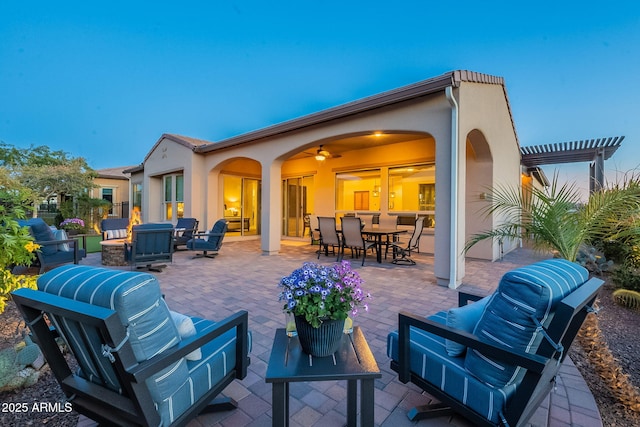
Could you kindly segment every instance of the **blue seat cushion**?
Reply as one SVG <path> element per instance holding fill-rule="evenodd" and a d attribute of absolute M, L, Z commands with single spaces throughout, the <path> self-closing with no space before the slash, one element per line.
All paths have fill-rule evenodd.
<path fill-rule="evenodd" d="M 200 348 L 200 357 L 196 360 L 187 359 L 186 364 L 188 368 L 188 382 L 171 393 L 166 395 L 164 400 L 159 405 L 159 411 L 164 419 L 175 420 L 177 414 L 181 414 L 199 399 L 235 368 L 236 352 L 236 329 L 231 329 Z M 206 333 L 215 327 L 216 323 L 212 321 L 195 317 L 190 317 L 197 334 Z M 249 333 L 249 350 L 250 352 L 251 335 Z"/>
<path fill-rule="evenodd" d="M 486 307 L 473 332 L 479 340 L 504 346 L 520 352 L 536 353 L 543 336 L 538 324 L 548 326 L 558 302 L 588 280 L 588 271 L 578 264 L 561 259 L 550 259 L 512 270 L 503 276 L 496 291 Z M 495 387 L 502 387 L 513 382 L 517 378 L 520 368 L 488 357 L 473 349 L 467 352 L 464 366 L 472 374 L 480 380 Z"/>
<path fill-rule="evenodd" d="M 455 357 L 447 355 L 445 339 L 438 336 L 412 327 L 410 334 L 410 370 L 455 399 L 495 423 L 500 419 L 500 414 L 504 409 L 506 403 L 513 394 L 516 388 L 514 384 L 500 388 L 492 387 L 468 374 L 464 367 L 464 357 Z M 398 361 L 398 332 L 394 331 L 388 335 L 387 344 L 387 354 L 392 360 Z M 446 324 L 446 312 L 442 311 L 428 318 L 442 324 Z"/>

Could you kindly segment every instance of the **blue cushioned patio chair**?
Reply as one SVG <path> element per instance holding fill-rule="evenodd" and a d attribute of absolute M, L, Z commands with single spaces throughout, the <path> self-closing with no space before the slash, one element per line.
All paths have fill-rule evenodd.
<path fill-rule="evenodd" d="M 247 311 L 240 311 L 218 322 L 188 316 L 170 311 L 165 302 L 157 279 L 149 273 L 70 265 L 52 270 L 38 278 L 38 290 L 23 288 L 14 292 L 12 296 L 63 391 L 75 410 L 102 425 L 135 426 L 182 426 L 202 412 L 232 409 L 238 405 L 229 398 L 215 399 L 232 381 L 246 377 L 251 343 Z M 76 361 L 70 365 L 62 350 L 59 338 Z"/>
<path fill-rule="evenodd" d="M 195 251 L 202 251 L 202 254 L 196 254 L 194 258 L 202 257 L 213 258 L 218 255 L 218 252 L 222 246 L 223 240 L 228 228 L 228 221 L 224 219 L 219 219 L 214 224 L 212 228 L 209 232 L 201 233 L 195 233 L 192 238 L 186 242 L 187 249 Z"/>
<path fill-rule="evenodd" d="M 553 387 L 556 376 L 572 342 L 591 308 L 603 281 L 596 278 L 589 279 L 587 270 L 575 263 L 554 258 L 507 272 L 503 277 L 496 291 L 490 296 L 480 299 L 460 294 L 460 307 L 441 312 L 427 318 L 404 312 L 399 313 L 399 328 L 388 336 L 387 351 L 391 360 L 391 368 L 398 373 L 401 383 L 412 382 L 442 403 L 412 409 L 407 415 L 412 420 L 457 413 L 479 426 L 524 426 Z M 468 305 L 462 304 L 474 299 L 478 301 Z"/>
<path fill-rule="evenodd" d="M 76 239 L 57 239 L 51 227 L 44 222 L 41 218 L 31 218 L 27 220 L 17 220 L 21 227 L 29 227 L 29 231 L 35 242 L 40 245 L 40 249 L 36 251 L 36 258 L 32 266 L 39 267 L 39 273 L 42 274 L 46 269 L 69 263 L 79 264 L 80 259 L 85 257 L 85 250 L 80 248 Z"/>
<path fill-rule="evenodd" d="M 151 271 L 160 271 L 166 267 L 166 262 L 172 262 L 173 252 L 173 242 L 174 232 L 173 225 L 169 223 L 147 223 L 133 226 L 131 243 L 126 243 L 125 258 L 133 268 L 145 268 Z"/>
<path fill-rule="evenodd" d="M 193 238 L 193 235 L 198 232 L 198 227 L 199 221 L 194 218 L 179 218 L 175 226 L 174 246 L 174 250 L 178 250 L 178 246 L 182 246 L 186 245 L 187 241 Z"/>
<path fill-rule="evenodd" d="M 102 235 L 103 240 L 119 239 L 123 239 L 128 237 L 127 232 L 129 226 L 130 218 L 108 218 L 104 219 L 100 222 L 100 227 Z"/>

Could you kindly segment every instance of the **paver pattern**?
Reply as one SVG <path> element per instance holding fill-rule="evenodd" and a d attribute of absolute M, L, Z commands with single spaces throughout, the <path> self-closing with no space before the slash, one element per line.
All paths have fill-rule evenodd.
<path fill-rule="evenodd" d="M 173 310 L 214 320 L 219 320 L 241 309 L 249 311 L 249 327 L 253 334 L 253 346 L 248 376 L 242 381 L 235 380 L 223 393 L 239 402 L 239 408 L 234 411 L 203 415 L 189 423 L 189 427 L 212 426 L 271 426 L 271 386 L 264 381 L 275 330 L 284 326 L 282 304 L 278 299 L 278 281 L 306 261 L 315 261 L 328 264 L 335 262 L 335 257 L 322 255 L 317 260 L 317 246 L 311 246 L 308 241 L 283 240 L 279 253 L 267 255 L 261 251 L 259 241 L 226 241 L 216 259 L 192 259 L 193 252 L 181 251 L 174 254 L 174 260 L 162 273 L 156 273 L 169 306 Z M 362 268 L 360 261 L 351 263 L 365 281 L 363 288 L 372 294 L 369 312 L 361 312 L 354 320 L 361 327 L 382 372 L 382 378 L 375 383 L 375 425 L 380 426 L 470 426 L 468 422 L 457 416 L 410 422 L 405 413 L 414 406 L 427 403 L 431 398 L 414 385 L 400 383 L 395 373 L 389 367 L 389 359 L 386 355 L 386 338 L 388 333 L 397 327 L 398 311 L 405 310 L 426 316 L 457 304 L 457 291 L 437 285 L 433 271 L 433 256 L 415 253 L 416 266 L 398 266 L 386 261 L 379 265 L 371 254 Z M 555 390 L 551 393 L 531 420 L 533 426 L 603 426 L 596 404 L 584 381 L 568 357 Z M 344 426 L 346 414 L 346 382 L 291 383 L 290 426 Z M 466 274 L 460 289 L 485 295 L 493 291 L 502 275 L 507 271 L 546 257 L 525 249 L 518 249 L 496 262 L 472 260 L 466 262 Z M 90 254 L 81 264 L 100 266 L 100 254 Z M 78 426 L 87 427 L 94 424 L 82 416 Z"/>

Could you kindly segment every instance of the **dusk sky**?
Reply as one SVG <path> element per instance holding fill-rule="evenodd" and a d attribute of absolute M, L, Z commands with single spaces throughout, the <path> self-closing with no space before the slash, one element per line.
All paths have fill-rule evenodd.
<path fill-rule="evenodd" d="M 470 70 L 504 77 L 520 143 L 524 146 L 624 135 L 622 146 L 605 165 L 606 172 L 631 170 L 640 166 L 640 83 L 640 1 L 581 2 L 573 1 L 506 2 L 356 1 L 295 1 L 74 2 L 5 1 L 0 4 L 0 141 L 20 147 L 43 145 L 85 158 L 96 169 L 138 164 L 163 133 L 175 133 L 213 142 L 459 69 Z M 560 178 L 577 179 L 588 188 L 588 163 L 561 168 Z M 559 167 L 545 167 L 548 178 Z"/>

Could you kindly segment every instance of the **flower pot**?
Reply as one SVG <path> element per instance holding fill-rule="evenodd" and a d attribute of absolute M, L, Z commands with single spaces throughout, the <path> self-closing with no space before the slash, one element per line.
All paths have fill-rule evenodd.
<path fill-rule="evenodd" d="M 326 320 L 321 323 L 320 327 L 316 328 L 309 324 L 303 316 L 295 316 L 295 320 L 298 337 L 303 351 L 306 353 L 316 357 L 326 357 L 336 352 L 340 345 L 343 336 L 344 324 L 344 319 L 340 320 Z"/>

